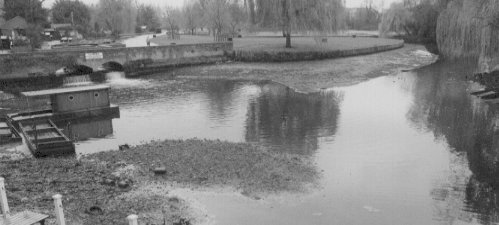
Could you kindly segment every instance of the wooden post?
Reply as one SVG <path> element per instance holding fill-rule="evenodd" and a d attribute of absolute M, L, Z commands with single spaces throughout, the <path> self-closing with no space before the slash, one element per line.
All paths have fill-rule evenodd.
<path fill-rule="evenodd" d="M 38 136 L 37 127 L 33 119 L 33 129 L 35 133 L 35 144 L 37 151 L 38 149 Z"/>
<path fill-rule="evenodd" d="M 138 216 L 134 214 L 132 214 L 128 216 L 127 219 L 129 223 L 129 225 L 138 225 Z"/>
<path fill-rule="evenodd" d="M 62 204 L 62 195 L 58 194 L 57 194 L 52 197 L 54 199 L 55 211 L 57 221 L 57 225 L 66 225 L 64 215 Z"/>
<path fill-rule="evenodd" d="M 7 199 L 5 186 L 4 182 L 4 178 L 2 177 L 0 177 L 0 200 L 2 211 L 3 217 L 6 218 L 10 213 L 8 204 Z"/>

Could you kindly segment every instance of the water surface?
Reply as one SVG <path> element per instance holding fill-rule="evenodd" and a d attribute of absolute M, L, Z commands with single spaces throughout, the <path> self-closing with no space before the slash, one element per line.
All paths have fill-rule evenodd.
<path fill-rule="evenodd" d="M 254 200 L 241 195 L 193 191 L 179 192 L 204 207 L 215 224 L 470 224 L 493 224 L 499 222 L 496 186 L 498 182 L 498 110 L 496 105 L 486 103 L 469 95 L 469 91 L 481 87 L 464 80 L 465 76 L 473 72 L 473 66 L 459 63 L 437 63 L 412 72 L 400 72 L 348 87 L 334 88 L 311 94 L 298 93 L 282 85 L 269 82 L 246 82 L 219 80 L 171 80 L 159 74 L 135 80 L 122 79 L 112 75 L 109 83 L 112 87 L 111 101 L 121 107 L 121 118 L 112 120 L 113 133 L 102 138 L 93 138 L 77 142 L 77 152 L 82 154 L 109 149 L 117 149 L 120 144 L 137 144 L 155 139 L 176 138 L 204 138 L 258 143 L 274 151 L 308 155 L 316 160 L 318 170 L 322 172 L 319 188 L 305 194 L 287 194 L 266 196 L 261 200 Z M 3 94 L 0 101 L 6 104 L 16 100 L 15 96 Z M 418 52 L 407 57 L 429 57 Z M 18 110 L 16 104 L 9 104 L 11 110 Z"/>

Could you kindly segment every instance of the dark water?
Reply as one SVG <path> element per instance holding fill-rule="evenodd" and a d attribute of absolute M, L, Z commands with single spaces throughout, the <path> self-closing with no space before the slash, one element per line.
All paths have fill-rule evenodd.
<path fill-rule="evenodd" d="M 223 80 L 213 81 L 171 80 L 163 79 L 158 76 L 149 80 L 132 80 L 117 84 L 113 80 L 112 101 L 120 105 L 121 113 L 121 119 L 113 120 L 114 135 L 106 139 L 97 139 L 79 143 L 77 150 L 82 153 L 87 153 L 108 148 L 114 149 L 121 143 L 135 144 L 156 139 L 173 138 L 198 138 L 217 139 L 240 142 L 257 142 L 277 151 L 283 151 L 301 154 L 311 154 L 318 149 L 318 137 L 332 136 L 336 129 L 336 123 L 339 110 L 338 104 L 341 99 L 335 92 L 327 92 L 307 95 L 298 93 L 282 85 L 269 82 L 261 82 L 257 83 L 228 81 Z"/>
<path fill-rule="evenodd" d="M 235 141 L 257 142 L 276 151 L 310 155 L 316 159 L 317 169 L 323 171 L 319 189 L 305 195 L 281 195 L 258 201 L 249 200 L 241 196 L 191 193 L 191 197 L 203 206 L 216 224 L 495 224 L 499 222 L 499 163 L 499 107 L 469 96 L 470 90 L 482 87 L 464 79 L 473 72 L 473 66 L 461 63 L 437 63 L 413 72 L 405 72 L 378 78 L 350 87 L 335 88 L 312 94 L 298 93 L 284 86 L 269 82 L 243 82 L 219 80 L 204 81 L 184 80 L 170 80 L 157 75 L 138 80 L 120 79 L 118 74 L 111 81 L 113 102 L 121 107 L 121 118 L 112 121 L 113 135 L 77 142 L 77 153 L 87 153 L 116 148 L 120 144 L 137 144 L 155 139 L 194 137 Z M 0 94 L 1 112 L 14 111 L 23 107 L 22 100 L 7 94 Z M 100 125 L 88 125 L 90 130 Z"/>

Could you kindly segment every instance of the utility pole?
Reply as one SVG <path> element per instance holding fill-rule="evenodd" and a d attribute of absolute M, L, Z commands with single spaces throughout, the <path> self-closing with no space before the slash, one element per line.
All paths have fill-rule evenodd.
<path fill-rule="evenodd" d="M 71 17 L 71 18 L 72 31 L 73 35 L 77 36 L 75 35 L 76 31 L 75 33 L 74 18 L 74 13 L 72 10 L 70 15 Z M 69 44 L 69 40 L 68 38 L 68 42 Z"/>

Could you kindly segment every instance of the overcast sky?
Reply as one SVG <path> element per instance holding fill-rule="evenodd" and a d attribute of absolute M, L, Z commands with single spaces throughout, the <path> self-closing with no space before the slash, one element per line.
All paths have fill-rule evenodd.
<path fill-rule="evenodd" d="M 138 2 L 148 4 L 160 6 L 170 5 L 168 6 L 178 7 L 182 6 L 185 0 L 137 0 Z M 398 1 L 402 1 L 400 0 L 373 0 L 374 3 L 377 8 L 381 7 L 383 4 L 386 9 L 393 2 Z M 346 0 L 346 7 L 358 7 L 362 6 L 362 5 L 365 0 Z M 82 2 L 89 4 L 97 3 L 99 1 L 97 0 L 79 0 Z M 51 7 L 51 5 L 56 1 L 54 0 L 46 0 L 45 5 L 47 7 Z"/>

